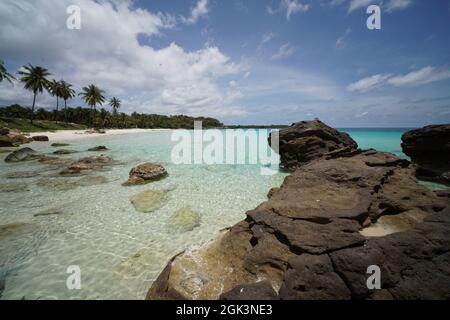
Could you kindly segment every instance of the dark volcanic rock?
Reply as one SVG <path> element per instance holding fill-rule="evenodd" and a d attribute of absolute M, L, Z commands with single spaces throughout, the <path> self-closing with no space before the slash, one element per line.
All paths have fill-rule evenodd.
<path fill-rule="evenodd" d="M 71 144 L 63 143 L 54 143 L 50 145 L 53 147 L 63 147 L 68 146 Z"/>
<path fill-rule="evenodd" d="M 49 138 L 46 136 L 40 135 L 42 136 L 34 136 L 32 137 L 33 141 L 45 142 L 49 141 Z"/>
<path fill-rule="evenodd" d="M 132 168 L 129 174 L 129 178 L 127 182 L 123 183 L 123 186 L 142 185 L 150 182 L 159 180 L 167 176 L 167 172 L 163 166 L 159 164 L 151 163 L 145 163 Z"/>
<path fill-rule="evenodd" d="M 439 197 L 424 186 L 418 184 L 414 177 L 414 170 L 408 163 L 391 154 L 369 150 L 336 158 L 325 156 L 303 165 L 285 179 L 281 187 L 272 189 L 268 200 L 247 213 L 247 218 L 201 249 L 181 254 L 171 260 L 164 271 L 151 288 L 147 298 L 184 299 L 250 299 L 255 298 L 290 299 L 450 299 L 450 200 L 446 197 Z M 381 290 L 369 290 L 366 284 L 368 277 L 367 268 L 372 265 L 381 267 Z M 366 228 L 378 225 L 379 220 L 383 220 L 385 229 L 382 236 L 364 236 Z M 400 232 L 395 228 L 397 223 L 402 225 Z M 390 230 L 390 223 L 395 224 Z"/>
<path fill-rule="evenodd" d="M 10 129 L 8 128 L 0 128 L 0 136 L 8 135 L 10 133 Z"/>
<path fill-rule="evenodd" d="M 5 162 L 17 162 L 28 161 L 38 159 L 40 155 L 34 150 L 30 148 L 26 147 L 13 152 L 10 154 L 5 158 Z"/>
<path fill-rule="evenodd" d="M 418 165 L 417 172 L 417 176 L 424 179 L 439 181 L 450 183 L 450 124 L 444 125 L 434 125 L 406 132 L 402 137 L 402 148 L 404 153 L 411 157 L 412 161 Z"/>
<path fill-rule="evenodd" d="M 347 134 L 339 131 L 330 127 L 318 120 L 306 121 L 295 123 L 291 127 L 279 130 L 279 150 L 281 165 L 283 168 L 292 169 L 299 167 L 315 159 L 327 156 L 334 157 L 356 151 L 358 147 L 356 142 Z M 269 138 L 269 144 L 271 144 L 271 139 L 272 133 Z"/>
<path fill-rule="evenodd" d="M 10 138 L 6 136 L 0 136 L 0 147 L 12 147 L 16 146 L 16 143 Z"/>
<path fill-rule="evenodd" d="M 105 151 L 110 150 L 105 146 L 99 146 L 92 148 L 88 149 L 88 151 L 93 151 L 91 152 L 98 151 Z"/>
<path fill-rule="evenodd" d="M 74 150 L 64 149 L 60 149 L 55 151 L 54 150 L 53 154 L 58 155 L 64 155 L 77 153 L 79 151 Z"/>

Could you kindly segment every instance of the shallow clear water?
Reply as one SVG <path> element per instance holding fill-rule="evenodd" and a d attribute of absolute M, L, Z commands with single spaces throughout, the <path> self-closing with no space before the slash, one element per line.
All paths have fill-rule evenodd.
<path fill-rule="evenodd" d="M 154 280 L 171 257 L 189 246 L 200 244 L 214 237 L 220 229 L 227 227 L 243 219 L 246 211 L 253 208 L 266 199 L 266 195 L 270 188 L 280 185 L 287 174 L 280 172 L 271 176 L 260 175 L 260 165 L 175 165 L 171 163 L 171 131 L 153 132 L 103 137 L 94 137 L 68 142 L 72 146 L 63 148 L 82 150 L 104 144 L 111 150 L 104 153 L 124 163 L 91 175 L 107 177 L 108 182 L 100 185 L 78 187 L 74 189 L 58 191 L 42 187 L 42 179 L 62 181 L 51 167 L 35 162 L 8 164 L 3 161 L 4 155 L 0 155 L 0 184 L 3 188 L 0 193 L 0 225 L 27 223 L 17 230 L 0 236 L 0 291 L 3 284 L 2 299 L 142 299 Z M 371 147 L 401 155 L 400 138 L 403 131 L 347 130 L 363 149 Z M 143 186 L 125 187 L 120 186 L 127 179 L 130 168 L 142 162 L 158 162 L 164 165 L 170 174 L 166 179 Z M 130 202 L 130 197 L 147 189 L 164 190 L 168 191 L 168 202 L 154 213 L 138 213 Z M 170 223 L 170 218 L 175 211 L 188 207 L 201 215 L 201 225 L 189 232 L 176 231 Z M 75 264 L 81 268 L 81 290 L 68 290 L 66 286 L 67 268 Z M 7 179 L 8 173 L 25 171 L 39 173 L 34 178 Z M 49 153 L 55 150 L 49 143 L 31 143 L 32 148 L 43 153 Z M 83 152 L 61 157 L 72 159 L 77 159 L 94 153 Z M 58 215 L 33 216 L 47 210 L 60 211 Z"/>

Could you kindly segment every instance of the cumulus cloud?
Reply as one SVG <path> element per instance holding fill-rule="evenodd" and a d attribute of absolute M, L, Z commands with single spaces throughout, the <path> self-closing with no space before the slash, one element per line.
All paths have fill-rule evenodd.
<path fill-rule="evenodd" d="M 182 21 L 187 24 L 195 24 L 200 18 L 205 17 L 208 15 L 209 11 L 209 5 L 208 0 L 198 0 L 198 1 L 195 6 L 191 8 L 190 16 L 188 17 L 182 17 Z"/>
<path fill-rule="evenodd" d="M 398 87 L 410 87 L 417 86 L 443 80 L 450 79 L 450 69 L 439 69 L 431 66 L 427 66 L 419 70 L 410 72 L 403 75 L 381 74 L 374 75 L 357 81 L 351 84 L 347 88 L 348 90 L 354 92 L 366 92 L 387 85 Z"/>
<path fill-rule="evenodd" d="M 56 0 L 43 0 L 36 2 L 18 2 L 14 0 L 2 0 L 0 4 L 0 19 L 2 26 L 0 33 L 0 56 L 11 63 L 22 64 L 31 63 L 49 68 L 56 80 L 62 78 L 75 85 L 76 90 L 92 82 L 106 91 L 108 96 L 116 95 L 123 100 L 123 111 L 154 112 L 166 114 L 177 114 L 182 113 L 213 116 L 227 114 L 238 114 L 240 110 L 236 102 L 239 97 L 235 90 L 221 84 L 221 79 L 244 71 L 239 63 L 234 63 L 216 47 L 208 47 L 193 51 L 187 51 L 175 43 L 159 49 L 141 44 L 137 39 L 140 34 L 150 37 L 162 36 L 165 30 L 173 27 L 172 21 L 167 14 L 157 13 L 134 7 L 130 1 Z M 71 3 L 81 7 L 81 30 L 69 30 L 65 27 L 67 18 L 66 9 Z M 6 94 L 8 90 L 2 82 L 0 92 L 0 102 L 10 101 L 13 97 Z M 37 103 L 46 102 L 43 97 Z M 201 11 L 194 10 L 198 17 Z"/>
<path fill-rule="evenodd" d="M 359 9 L 366 8 L 372 4 L 376 4 L 381 6 L 386 12 L 391 13 L 394 11 L 399 10 L 405 9 L 409 7 L 413 4 L 413 0 L 388 0 L 384 1 L 380 0 L 321 0 L 321 5 L 328 5 L 332 7 L 343 5 L 349 5 L 347 10 L 349 14 Z"/>
<path fill-rule="evenodd" d="M 295 53 L 295 48 L 294 48 L 288 43 L 284 44 L 279 48 L 279 50 L 270 58 L 273 60 L 277 60 L 287 58 L 291 56 Z"/>

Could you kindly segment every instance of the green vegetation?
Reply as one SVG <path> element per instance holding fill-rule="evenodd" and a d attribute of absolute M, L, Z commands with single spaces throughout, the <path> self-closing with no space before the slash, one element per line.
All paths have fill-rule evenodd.
<path fill-rule="evenodd" d="M 8 73 L 4 64 L 3 60 L 0 60 L 0 82 L 3 82 L 1 81 L 6 80 L 12 84 L 15 77 L 9 73 Z"/>
<path fill-rule="evenodd" d="M 61 130 L 83 130 L 87 128 L 86 126 L 78 124 L 68 123 L 70 124 L 60 123 L 56 124 L 56 123 L 52 121 L 42 120 L 36 120 L 31 123 L 28 119 L 20 118 L 12 118 L 0 117 L 0 127 L 6 127 L 11 129 L 15 129 L 24 132 L 39 132 Z"/>
<path fill-rule="evenodd" d="M 90 110 L 82 107 L 72 108 L 68 107 L 65 111 L 48 111 L 41 108 L 36 111 L 33 124 L 26 123 L 25 119 L 30 117 L 31 109 L 16 104 L 6 107 L 0 108 L 0 127 L 5 127 L 14 128 L 25 131 L 44 131 L 49 130 L 72 129 L 72 130 L 85 128 L 92 123 L 95 127 L 102 128 L 170 128 L 174 129 L 179 128 L 192 129 L 194 125 L 194 121 L 202 121 L 203 128 L 218 128 L 223 127 L 222 123 L 215 118 L 195 117 L 197 118 L 182 115 L 168 116 L 153 114 L 145 114 L 133 113 L 129 115 L 122 113 L 115 114 L 102 108 L 99 110 Z M 69 123 L 68 124 L 51 122 L 58 120 L 60 121 L 65 118 Z"/>

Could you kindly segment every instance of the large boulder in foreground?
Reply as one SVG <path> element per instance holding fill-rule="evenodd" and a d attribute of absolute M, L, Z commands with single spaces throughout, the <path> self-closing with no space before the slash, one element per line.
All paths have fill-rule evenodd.
<path fill-rule="evenodd" d="M 285 179 L 281 187 L 272 189 L 268 200 L 246 214 L 246 219 L 220 234 L 216 239 L 202 246 L 193 248 L 173 258 L 153 284 L 147 295 L 148 299 L 390 299 L 450 299 L 450 198 L 440 197 L 415 180 L 414 170 L 408 162 L 391 154 L 370 150 L 357 151 L 354 155 L 330 159 L 321 158 L 302 166 Z M 381 290 L 368 290 L 366 283 L 368 278 L 367 267 L 377 265 L 381 270 Z M 385 228 L 390 232 L 382 232 L 380 237 L 376 232 L 369 236 L 364 231 L 372 227 Z M 389 225 L 389 218 L 379 227 L 379 220 L 384 217 L 397 217 L 395 225 Z M 403 218 L 408 222 L 398 225 Z"/>
<path fill-rule="evenodd" d="M 406 132 L 402 137 L 402 146 L 403 152 L 411 158 L 413 162 L 418 165 L 417 176 L 424 179 L 439 181 L 450 183 L 450 124 L 444 125 L 433 125 L 418 129 Z"/>
<path fill-rule="evenodd" d="M 162 165 L 154 163 L 144 163 L 132 168 L 129 174 L 129 178 L 127 182 L 123 183 L 123 186 L 127 186 L 140 185 L 159 180 L 167 176 L 167 171 Z"/>
<path fill-rule="evenodd" d="M 328 126 L 319 120 L 305 121 L 296 123 L 289 127 L 279 131 L 279 150 L 281 166 L 286 169 L 294 169 L 303 165 L 315 159 L 323 157 L 334 157 L 354 151 L 358 148 L 357 144 L 349 135 Z M 269 144 L 271 144 L 271 139 L 272 133 L 269 138 Z"/>

